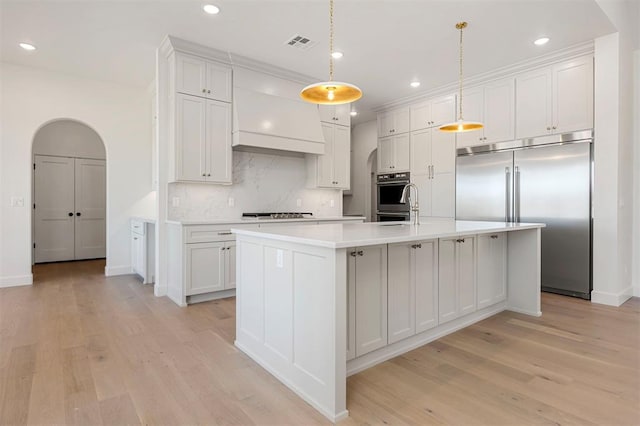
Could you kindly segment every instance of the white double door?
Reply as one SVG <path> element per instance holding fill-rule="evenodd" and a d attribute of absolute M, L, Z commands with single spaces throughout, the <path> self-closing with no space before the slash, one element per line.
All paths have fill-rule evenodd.
<path fill-rule="evenodd" d="M 35 155 L 34 177 L 34 254 L 36 263 L 100 258 L 106 257 L 106 175 L 105 160 L 99 160 Z"/>

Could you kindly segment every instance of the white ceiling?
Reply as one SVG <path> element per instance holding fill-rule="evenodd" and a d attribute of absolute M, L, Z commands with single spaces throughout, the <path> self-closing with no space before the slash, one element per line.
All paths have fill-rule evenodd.
<path fill-rule="evenodd" d="M 155 49 L 167 33 L 175 36 L 286 68 L 324 80 L 328 79 L 328 0 L 210 0 L 221 8 L 220 15 L 207 15 L 202 10 L 203 1 L 178 0 L 168 1 L 108 1 L 0 0 L 0 58 L 4 61 L 27 65 L 99 79 L 146 87 L 153 80 Z M 465 34 L 465 75 L 473 75 L 590 40 L 613 31 L 613 27 L 594 0 L 443 0 L 335 0 L 335 48 L 345 53 L 344 58 L 336 61 L 335 79 L 360 85 L 365 95 L 356 105 L 356 110 L 365 111 L 390 101 L 453 82 L 457 79 L 458 33 L 453 26 L 460 20 L 470 21 Z M 283 43 L 294 34 L 306 35 L 318 43 L 305 52 L 288 46 Z M 30 41 L 39 48 L 34 52 L 26 52 L 17 46 L 20 41 Z M 542 35 L 550 36 L 551 40 L 545 47 L 534 46 L 532 41 Z M 419 79 L 423 85 L 418 89 L 409 88 L 409 81 Z"/>

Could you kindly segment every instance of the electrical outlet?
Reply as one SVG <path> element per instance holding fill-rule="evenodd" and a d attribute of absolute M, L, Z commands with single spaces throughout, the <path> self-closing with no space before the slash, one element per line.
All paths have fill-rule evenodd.
<path fill-rule="evenodd" d="M 296 205 L 297 207 L 301 207 L 302 205 L 302 200 L 298 198 L 296 201 Z"/>
<path fill-rule="evenodd" d="M 235 202 L 234 198 L 230 197 L 228 199 L 228 206 L 230 207 L 234 207 L 235 203 Z"/>
<path fill-rule="evenodd" d="M 330 207 L 335 207 L 335 202 L 332 198 L 330 201 Z"/>
<path fill-rule="evenodd" d="M 179 207 L 180 203 L 180 198 L 178 197 L 173 197 L 172 200 L 172 206 L 175 207 Z"/>

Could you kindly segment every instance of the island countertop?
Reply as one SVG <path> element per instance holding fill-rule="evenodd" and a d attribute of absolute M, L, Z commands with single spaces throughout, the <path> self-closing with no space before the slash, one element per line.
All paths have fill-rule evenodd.
<path fill-rule="evenodd" d="M 407 242 L 439 238 L 446 238 L 477 234 L 526 230 L 545 227 L 543 223 L 520 223 L 476 221 L 438 220 L 436 221 L 423 221 L 421 225 L 414 225 L 408 222 L 383 222 L 348 224 L 324 224 L 300 226 L 273 227 L 266 229 L 252 229 L 232 228 L 231 231 L 239 235 L 243 235 L 308 245 L 335 249 Z"/>

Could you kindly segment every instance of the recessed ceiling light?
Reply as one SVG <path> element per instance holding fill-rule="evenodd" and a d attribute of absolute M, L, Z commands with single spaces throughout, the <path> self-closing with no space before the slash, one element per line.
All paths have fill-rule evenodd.
<path fill-rule="evenodd" d="M 32 44 L 24 42 L 20 42 L 19 45 L 19 46 L 25 50 L 29 51 L 33 51 L 36 50 L 36 46 L 35 46 Z"/>
<path fill-rule="evenodd" d="M 410 83 L 410 86 L 414 88 L 416 88 L 420 86 L 422 84 L 418 81 L 414 81 Z"/>
<path fill-rule="evenodd" d="M 351 111 L 350 114 L 352 116 L 357 116 L 358 114 L 358 112 L 356 111 Z"/>
<path fill-rule="evenodd" d="M 331 55 L 334 59 L 339 59 L 343 57 L 343 53 L 338 51 L 333 51 Z"/>
<path fill-rule="evenodd" d="M 547 43 L 550 39 L 547 37 L 542 37 L 534 41 L 534 44 L 538 46 L 541 46 Z"/>
<path fill-rule="evenodd" d="M 221 11 L 220 10 L 217 6 L 211 4 L 207 4 L 203 6 L 203 9 L 206 13 L 211 14 L 217 14 Z"/>

